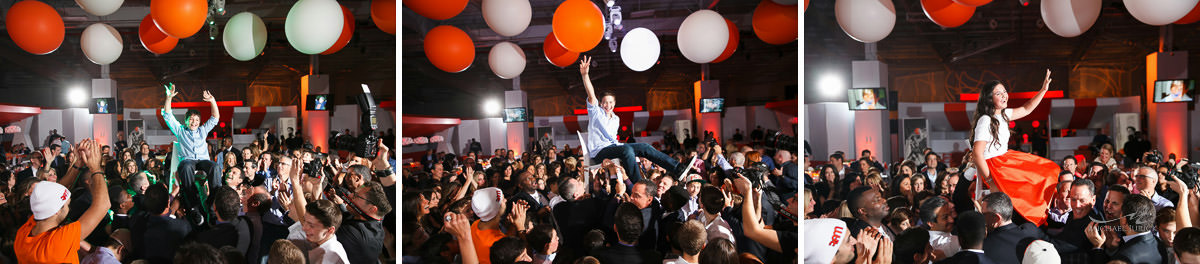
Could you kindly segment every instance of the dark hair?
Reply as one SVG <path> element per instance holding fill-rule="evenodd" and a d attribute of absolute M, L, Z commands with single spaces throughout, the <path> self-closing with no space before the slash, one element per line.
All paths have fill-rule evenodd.
<path fill-rule="evenodd" d="M 226 264 L 240 264 L 247 263 L 246 257 L 243 253 L 233 246 L 227 245 L 218 249 L 223 258 Z"/>
<path fill-rule="evenodd" d="M 1095 194 L 1095 185 L 1091 180 L 1087 179 L 1079 178 L 1081 179 L 1077 179 L 1071 183 L 1071 188 L 1082 186 L 1087 186 L 1087 189 L 1090 193 Z"/>
<path fill-rule="evenodd" d="M 909 179 L 910 175 L 904 174 L 898 174 L 891 179 L 889 190 L 891 190 L 891 196 L 902 196 L 903 194 L 900 187 L 902 182 L 907 179 Z M 911 179 L 910 181 L 910 192 L 911 190 Z"/>
<path fill-rule="evenodd" d="M 710 185 L 702 187 L 699 193 L 700 202 L 705 212 L 715 214 L 720 213 L 724 208 L 726 203 L 724 194 L 718 187 Z"/>
<path fill-rule="evenodd" d="M 940 208 L 948 204 L 947 200 L 939 196 L 937 196 L 927 199 L 921 203 L 919 212 L 921 220 L 926 223 L 933 223 L 937 222 L 937 216 L 936 211 Z"/>
<path fill-rule="evenodd" d="M 959 215 L 956 221 L 956 228 L 959 233 L 959 244 L 961 248 L 965 249 L 977 247 L 981 246 L 986 235 L 986 230 L 985 221 L 983 216 L 979 211 L 968 210 Z"/>
<path fill-rule="evenodd" d="M 1155 219 L 1155 208 L 1153 202 L 1147 197 L 1139 195 L 1127 196 L 1123 203 L 1122 210 L 1122 214 L 1126 217 L 1129 228 L 1138 233 L 1145 232 L 1152 230 Z"/>
<path fill-rule="evenodd" d="M 612 91 L 602 91 L 600 96 L 598 99 L 602 100 L 604 96 L 610 96 L 614 97 L 614 101 L 615 99 L 615 93 Z"/>
<path fill-rule="evenodd" d="M 739 263 L 738 254 L 734 244 L 726 238 L 716 238 L 706 245 L 698 257 L 700 264 L 735 264 Z"/>
<path fill-rule="evenodd" d="M 1110 185 L 1107 190 L 1110 191 L 1114 191 L 1123 194 L 1123 196 L 1129 196 L 1131 193 L 1129 189 L 1123 186 L 1113 184 L 1115 185 Z"/>
<path fill-rule="evenodd" d="M 547 247 L 551 241 L 554 230 L 552 226 L 548 225 L 540 225 L 535 227 L 526 235 L 526 239 L 528 239 L 529 248 L 536 252 L 544 254 L 549 254 L 549 252 L 545 252 Z"/>
<path fill-rule="evenodd" d="M 223 186 L 215 189 L 213 196 L 213 206 L 215 207 L 217 216 L 223 220 L 230 221 L 238 216 L 238 212 L 241 208 L 239 196 L 235 190 L 228 186 Z"/>
<path fill-rule="evenodd" d="M 918 253 L 924 253 L 929 244 L 930 236 L 929 231 L 922 228 L 913 227 L 905 230 L 896 237 L 894 243 L 894 250 L 893 263 L 900 264 L 910 264 L 914 263 L 913 256 Z"/>
<path fill-rule="evenodd" d="M 860 187 L 851 191 L 846 197 L 848 197 L 847 204 L 853 217 L 856 218 L 861 218 L 861 214 L 857 211 L 865 206 L 864 204 L 865 199 L 863 199 L 864 193 L 873 190 L 869 187 Z"/>
<path fill-rule="evenodd" d="M 1002 192 L 997 192 L 995 193 L 991 193 L 983 197 L 982 202 L 987 203 L 986 207 L 991 212 L 999 214 L 1002 221 L 1008 221 L 1012 219 L 1013 207 L 1010 197 L 1006 194 Z"/>
<path fill-rule="evenodd" d="M 256 212 L 263 213 L 267 212 L 272 204 L 271 202 L 271 198 L 268 194 L 262 193 L 257 193 L 252 195 L 248 198 L 246 206 L 249 208 L 254 208 Z"/>
<path fill-rule="evenodd" d="M 707 232 L 703 225 L 697 220 L 689 220 L 678 227 L 675 238 L 675 242 L 681 252 L 687 255 L 695 255 L 700 254 L 707 241 Z"/>
<path fill-rule="evenodd" d="M 1200 228 L 1194 227 L 1180 229 L 1176 234 L 1173 243 L 1173 248 L 1177 255 L 1181 253 L 1187 253 L 1195 255 L 1200 253 Z"/>
<path fill-rule="evenodd" d="M 143 194 L 145 196 L 142 200 L 142 205 L 145 207 L 146 211 L 152 215 L 162 215 L 168 206 L 168 202 L 170 199 L 170 195 L 165 187 L 161 184 L 155 184 L 148 187 Z"/>
<path fill-rule="evenodd" d="M 185 121 L 191 117 L 192 116 L 197 116 L 198 119 L 200 115 L 200 113 L 198 110 L 194 109 L 190 109 L 186 111 L 185 116 Z"/>
<path fill-rule="evenodd" d="M 387 198 L 388 197 L 381 184 L 373 181 L 366 181 L 360 188 L 368 188 L 364 200 L 376 207 L 378 211 L 375 213 L 379 216 L 387 215 L 392 209 L 392 208 Z"/>
<path fill-rule="evenodd" d="M 174 255 L 173 263 L 192 264 L 220 264 L 224 263 L 222 255 L 216 249 L 209 245 L 202 243 L 191 242 L 180 246 L 179 246 Z"/>
<path fill-rule="evenodd" d="M 283 263 L 303 263 L 306 257 L 304 252 L 303 252 L 291 242 L 285 239 L 278 239 L 273 242 L 269 249 L 268 260 L 268 264 Z"/>
<path fill-rule="evenodd" d="M 993 80 L 984 84 L 980 91 L 975 114 L 972 120 L 972 128 L 968 135 L 970 135 L 970 141 L 972 145 L 975 140 L 975 129 L 979 124 L 974 124 L 984 117 L 989 117 L 992 140 L 991 145 L 999 146 L 1004 143 L 999 141 L 998 132 L 1001 124 L 1000 120 L 993 117 L 996 109 L 995 103 L 992 95 L 996 87 L 1002 84 L 999 80 Z M 1004 124 L 1010 121 L 1007 115 L 1001 114 Z"/>
<path fill-rule="evenodd" d="M 492 264 L 510 264 L 515 263 L 517 258 L 525 251 L 526 246 L 526 242 L 517 237 L 513 236 L 507 236 L 493 243 L 490 247 L 490 254 L 489 258 Z"/>
<path fill-rule="evenodd" d="M 604 243 L 606 239 L 603 231 L 597 229 L 593 229 L 588 232 L 584 237 L 584 243 L 585 247 L 584 252 L 588 252 L 594 249 L 598 248 L 603 247 Z"/>
<path fill-rule="evenodd" d="M 636 242 L 641 234 L 643 227 L 643 219 L 640 211 L 636 206 L 631 203 L 626 202 L 619 205 L 616 211 L 614 224 L 616 228 L 618 240 L 625 242 Z"/>
<path fill-rule="evenodd" d="M 887 221 L 888 224 L 897 225 L 905 221 L 909 221 L 910 225 L 915 225 L 917 221 L 913 221 L 914 217 L 912 210 L 908 208 L 897 208 L 889 214 Z"/>
<path fill-rule="evenodd" d="M 634 185 L 641 184 L 645 187 L 643 190 L 645 195 L 649 197 L 658 197 L 657 188 L 658 188 L 657 184 L 652 181 L 644 178 L 634 183 Z M 636 191 L 638 190 L 633 190 Z"/>
<path fill-rule="evenodd" d="M 1177 213 L 1175 209 L 1170 207 L 1165 207 L 1159 210 L 1158 210 L 1155 221 L 1155 225 L 1161 225 L 1169 223 L 1174 222 Z"/>
<path fill-rule="evenodd" d="M 308 203 L 306 207 L 307 214 L 314 216 L 326 229 L 331 227 L 335 228 L 340 225 L 342 218 L 342 213 L 338 207 L 328 200 L 318 200 L 311 203 Z"/>

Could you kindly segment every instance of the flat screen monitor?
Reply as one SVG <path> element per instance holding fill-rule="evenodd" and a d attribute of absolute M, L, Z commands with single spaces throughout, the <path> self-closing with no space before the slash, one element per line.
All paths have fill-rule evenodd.
<path fill-rule="evenodd" d="M 852 88 L 847 90 L 848 94 L 848 102 L 850 110 L 885 110 L 889 109 L 887 104 L 888 100 L 888 94 L 885 88 Z"/>
<path fill-rule="evenodd" d="M 328 111 L 329 101 L 329 94 L 311 94 L 307 96 L 306 102 L 306 110 L 311 111 Z"/>
<path fill-rule="evenodd" d="M 701 100 L 701 108 L 700 113 L 722 112 L 724 107 L 724 98 L 706 98 Z"/>
<path fill-rule="evenodd" d="M 91 102 L 89 106 L 89 114 L 112 114 L 117 112 L 118 106 L 117 101 L 113 98 L 94 98 Z"/>
<path fill-rule="evenodd" d="M 1157 80 L 1155 84 L 1154 101 L 1158 103 L 1181 102 L 1188 102 L 1192 101 L 1191 95 L 1194 88 L 1194 80 Z"/>
<path fill-rule="evenodd" d="M 529 121 L 527 109 L 523 107 L 519 107 L 515 108 L 505 108 L 503 112 L 504 115 L 502 120 L 506 123 L 517 122 L 527 122 Z"/>

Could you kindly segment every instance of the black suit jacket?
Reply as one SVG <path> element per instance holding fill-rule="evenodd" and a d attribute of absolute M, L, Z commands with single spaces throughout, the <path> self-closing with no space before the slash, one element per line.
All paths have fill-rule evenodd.
<path fill-rule="evenodd" d="M 1099 249 L 1092 250 L 1090 263 L 1106 263 L 1111 260 L 1122 260 L 1132 264 L 1158 264 L 1163 263 L 1163 258 L 1159 250 L 1157 238 L 1152 233 L 1148 233 L 1124 242 L 1113 256 L 1109 256 Z"/>
<path fill-rule="evenodd" d="M 553 208 L 553 215 L 561 233 L 562 241 L 562 246 L 559 247 L 563 253 L 577 253 L 580 257 L 588 253 L 584 248 L 584 237 L 591 229 L 599 229 L 603 230 L 601 224 L 604 217 L 602 216 L 603 210 L 608 203 L 608 199 L 604 197 L 595 197 L 582 200 L 562 202 Z M 578 252 L 572 252 L 570 251 L 585 250 Z"/>
<path fill-rule="evenodd" d="M 992 264 L 997 263 L 988 258 L 985 254 L 963 250 L 952 256 L 941 261 L 935 262 L 935 264 Z M 1013 263 L 1019 263 L 1018 261 Z"/>
<path fill-rule="evenodd" d="M 616 244 L 611 246 L 599 248 L 593 251 L 591 255 L 596 258 L 602 263 L 631 264 L 654 263 L 662 263 L 663 258 L 661 254 L 652 250 L 638 249 L 633 247 Z"/>
<path fill-rule="evenodd" d="M 190 235 L 195 241 L 211 245 L 215 248 L 220 248 L 224 246 L 232 246 L 236 248 L 241 252 L 248 252 L 251 242 L 251 235 L 250 226 L 240 219 L 235 218 L 233 221 L 221 223 L 214 226 L 211 229 L 199 232 L 194 232 Z"/>
<path fill-rule="evenodd" d="M 1061 254 L 1067 254 L 1077 252 L 1085 252 L 1094 247 L 1085 235 L 1084 230 L 1091 222 L 1091 218 L 1100 219 L 1104 219 L 1097 211 L 1092 210 L 1087 217 L 1080 219 L 1069 218 L 1063 227 L 1062 232 L 1054 238 L 1062 242 L 1065 246 L 1061 246 L 1057 247 L 1057 251 Z"/>
<path fill-rule="evenodd" d="M 1026 246 L 1033 239 L 1046 239 L 1046 235 L 1036 226 L 1030 223 L 1020 225 L 1010 224 L 999 227 L 988 233 L 984 241 L 983 248 L 987 257 L 999 263 L 1020 263 L 1023 255 L 1025 247 L 1019 246 L 1023 242 Z"/>

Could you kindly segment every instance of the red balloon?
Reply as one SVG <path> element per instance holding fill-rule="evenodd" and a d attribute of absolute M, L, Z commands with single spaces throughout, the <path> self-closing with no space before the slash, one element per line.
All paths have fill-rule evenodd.
<path fill-rule="evenodd" d="M 756 8 L 752 17 L 752 26 L 756 35 L 762 40 L 769 44 L 779 45 L 789 43 L 797 39 L 799 30 L 798 25 L 798 18 L 797 5 L 781 5 L 769 0 L 763 0 Z"/>
<path fill-rule="evenodd" d="M 570 51 L 560 45 L 554 33 L 550 32 L 544 40 L 543 47 L 543 51 L 546 58 L 550 63 L 561 68 L 567 67 L 572 64 L 577 60 L 580 53 L 576 52 Z"/>
<path fill-rule="evenodd" d="M 395 0 L 374 0 L 371 2 L 370 13 L 372 20 L 379 29 L 387 33 L 394 35 L 396 34 L 396 9 Z"/>
<path fill-rule="evenodd" d="M 150 6 L 152 19 L 160 30 L 170 36 L 182 39 L 187 38 L 193 35 L 203 28 L 207 19 L 208 11 L 208 2 L 205 0 L 151 0 Z"/>
<path fill-rule="evenodd" d="M 468 0 L 405 0 L 403 4 L 410 9 L 421 15 L 434 20 L 445 20 L 454 17 L 463 11 L 467 4 Z M 393 17 L 392 21 L 394 22 L 394 0 L 393 1 Z"/>
<path fill-rule="evenodd" d="M 604 18 L 599 8 L 593 2 L 586 0 L 567 0 L 560 4 L 553 15 L 552 22 L 552 30 L 562 46 L 571 51 L 578 52 L 585 52 L 590 50 L 596 46 L 603 38 L 604 34 Z"/>
<path fill-rule="evenodd" d="M 65 37 L 65 28 L 63 20 L 59 13 L 52 7 L 39 1 L 28 0 L 15 3 L 8 11 L 5 18 L 5 24 L 10 38 L 22 49 L 33 54 L 42 55 L 54 52 L 62 43 Z"/>
<path fill-rule="evenodd" d="M 978 7 L 989 3 L 993 0 L 954 0 L 956 3 L 967 6 L 974 7 Z"/>
<path fill-rule="evenodd" d="M 344 25 L 341 34 L 336 42 L 329 49 L 319 54 L 324 55 L 329 55 L 337 52 L 347 45 L 351 38 L 353 34 L 355 27 L 355 22 L 353 14 L 350 10 L 343 5 L 341 8 L 343 12 L 344 20 Z"/>
<path fill-rule="evenodd" d="M 952 28 L 960 26 L 966 23 L 973 15 L 975 7 L 958 4 L 951 0 L 921 0 L 922 8 L 927 16 L 935 23 L 944 28 Z"/>
<path fill-rule="evenodd" d="M 463 71 L 470 67 L 473 62 L 475 54 L 475 48 L 473 42 L 467 34 L 457 27 L 447 25 L 443 25 L 434 28 L 427 33 L 424 42 L 424 50 L 427 56 L 436 67 L 444 71 L 454 73 Z"/>
<path fill-rule="evenodd" d="M 1195 22 L 1200 21 L 1200 3 L 1198 3 L 1196 7 L 1195 7 L 1186 15 L 1182 18 L 1175 22 L 1175 24 L 1190 24 Z"/>
<path fill-rule="evenodd" d="M 152 18 L 149 14 L 144 17 L 139 26 L 138 31 L 140 42 L 146 49 L 155 54 L 165 54 L 172 50 L 177 44 L 179 39 L 167 35 L 155 26 Z"/>
<path fill-rule="evenodd" d="M 725 60 L 730 57 L 735 51 L 737 49 L 740 38 L 740 33 L 737 27 L 733 22 L 728 19 L 725 19 L 727 23 L 728 29 L 730 33 L 728 42 L 725 49 L 721 55 L 710 63 L 718 63 Z"/>

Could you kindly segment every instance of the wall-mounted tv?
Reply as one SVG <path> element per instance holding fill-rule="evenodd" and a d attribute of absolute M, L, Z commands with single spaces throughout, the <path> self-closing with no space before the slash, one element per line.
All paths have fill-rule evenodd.
<path fill-rule="evenodd" d="M 327 108 L 330 98 L 328 94 L 309 94 L 306 99 L 306 110 L 311 111 L 328 111 L 328 108 Z"/>
<path fill-rule="evenodd" d="M 701 108 L 700 113 L 723 112 L 724 104 L 724 98 L 705 98 L 701 100 Z"/>
<path fill-rule="evenodd" d="M 108 97 L 110 98 L 94 98 L 89 106 L 89 114 L 113 114 L 118 112 L 118 103 L 114 98 Z"/>
<path fill-rule="evenodd" d="M 529 121 L 527 109 L 523 107 L 519 107 L 515 108 L 505 108 L 503 111 L 504 116 L 503 117 L 503 122 L 507 123 L 516 122 L 527 122 Z"/>
<path fill-rule="evenodd" d="M 1188 102 L 1192 101 L 1191 95 L 1194 90 L 1194 80 L 1158 80 L 1155 82 L 1154 101 L 1157 103 L 1182 102 Z"/>
<path fill-rule="evenodd" d="M 852 88 L 847 90 L 848 96 L 848 102 L 850 110 L 888 110 L 888 94 L 886 88 Z"/>

